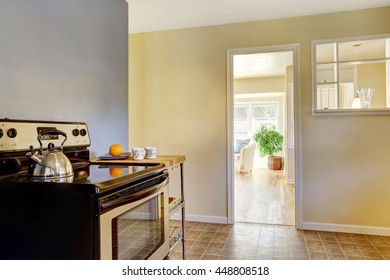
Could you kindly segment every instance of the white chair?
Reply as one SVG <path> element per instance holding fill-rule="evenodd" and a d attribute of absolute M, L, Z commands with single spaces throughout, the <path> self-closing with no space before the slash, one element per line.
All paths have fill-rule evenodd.
<path fill-rule="evenodd" d="M 254 142 L 250 142 L 249 144 L 241 148 L 240 153 L 237 164 L 237 168 L 240 173 L 248 173 L 252 171 L 254 163 L 254 157 L 256 146 Z"/>

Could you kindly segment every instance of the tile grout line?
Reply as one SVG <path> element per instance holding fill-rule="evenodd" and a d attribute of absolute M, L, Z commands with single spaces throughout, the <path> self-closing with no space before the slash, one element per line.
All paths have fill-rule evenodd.
<path fill-rule="evenodd" d="M 222 249 L 221 253 L 219 257 L 219 259 L 224 256 L 222 255 L 226 246 L 227 242 L 229 239 L 232 233 L 232 229 L 230 229 L 228 236 L 224 243 L 224 245 Z"/>
<path fill-rule="evenodd" d="M 262 245 L 258 242 L 268 235 L 272 238 L 272 252 L 265 253 L 265 257 L 269 259 L 296 259 L 294 258 L 314 260 L 321 259 L 336 260 L 342 258 L 347 260 L 356 259 L 363 259 L 367 260 L 374 259 L 385 260 L 390 251 L 386 247 L 390 248 L 390 240 L 380 236 L 369 237 L 365 234 L 357 235 L 345 232 L 343 235 L 339 235 L 335 232 L 328 232 L 324 234 L 318 230 L 305 233 L 305 231 L 299 231 L 299 235 L 291 231 L 279 230 L 279 227 L 264 228 L 260 226 L 258 232 L 255 227 L 250 227 L 242 226 L 225 228 L 211 224 L 195 223 L 188 227 L 188 233 L 194 230 L 198 233 L 193 235 L 192 243 L 187 252 L 193 250 L 195 243 L 205 241 L 207 245 L 200 244 L 204 249 L 202 253 L 192 257 L 195 259 L 256 259 L 257 254 L 261 255 Z M 232 245 L 234 251 L 223 253 L 228 247 L 228 243 L 234 233 L 237 233 L 237 239 Z M 245 240 L 256 235 L 257 243 L 253 245 Z M 254 246 L 256 250 L 242 251 L 243 245 Z M 295 237 L 303 243 L 300 245 L 294 244 Z M 275 244 L 279 237 L 284 244 Z M 205 240 L 200 238 L 204 233 L 208 233 Z M 341 250 L 331 249 L 336 245 Z M 206 251 L 215 246 L 215 250 Z M 298 255 L 293 254 L 296 250 Z M 222 234 L 217 237 L 218 232 Z M 263 237 L 262 233 L 267 233 Z M 213 242 L 218 244 L 213 245 Z"/>
<path fill-rule="evenodd" d="M 340 244 L 339 240 L 338 239 L 335 235 L 333 231 L 332 234 L 332 235 L 335 239 L 342 252 L 344 257 L 345 257 L 346 260 L 348 260 L 347 256 L 344 250 Z M 329 260 L 329 257 L 328 258 Z"/>
<path fill-rule="evenodd" d="M 332 234 L 335 238 L 336 241 L 338 245 L 342 251 L 346 258 L 347 260 L 347 255 L 346 257 L 345 252 L 339 241 L 339 240 L 335 235 L 333 232 Z"/>
<path fill-rule="evenodd" d="M 372 242 L 369 238 L 367 238 L 370 243 L 379 254 L 382 258 L 382 260 L 385 259 L 381 252 L 376 248 L 377 246 L 373 243 Z M 364 256 L 364 253 L 363 254 Z"/>
<path fill-rule="evenodd" d="M 319 239 L 321 243 L 323 249 L 325 253 L 328 260 L 329 260 L 329 255 L 327 250 L 326 249 L 324 244 L 320 233 L 318 232 L 320 231 L 316 231 L 319 237 Z"/>
<path fill-rule="evenodd" d="M 358 245 L 352 237 L 353 245 L 354 243 L 357 247 L 360 253 L 361 253 L 365 260 L 367 260 L 367 259 L 364 253 L 361 249 L 359 245 L 359 243 Z M 368 240 L 370 243 L 372 245 L 371 241 L 369 240 Z M 364 235 L 363 235 L 363 236 L 367 237 Z"/>

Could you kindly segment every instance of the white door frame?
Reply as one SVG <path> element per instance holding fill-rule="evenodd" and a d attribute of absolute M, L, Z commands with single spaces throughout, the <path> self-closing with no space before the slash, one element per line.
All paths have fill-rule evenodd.
<path fill-rule="evenodd" d="M 228 49 L 227 52 L 227 154 L 228 158 L 227 163 L 228 202 L 228 224 L 234 224 L 234 145 L 233 141 L 234 125 L 234 90 L 233 59 L 234 55 L 272 52 L 287 51 L 292 51 L 293 53 L 294 96 L 293 98 L 294 106 L 294 125 L 295 167 L 295 224 L 296 228 L 302 228 L 302 188 L 301 184 L 302 172 L 301 156 L 300 127 L 299 84 L 299 44 L 289 44 L 287 45 L 283 45 L 267 46 L 248 48 Z"/>

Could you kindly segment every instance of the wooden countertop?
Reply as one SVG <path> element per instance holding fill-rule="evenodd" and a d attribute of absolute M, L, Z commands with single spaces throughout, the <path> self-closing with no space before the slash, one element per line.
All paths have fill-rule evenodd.
<path fill-rule="evenodd" d="M 155 158 L 156 159 L 151 159 L 135 160 L 131 157 L 121 160 L 107 160 L 95 159 L 91 160 L 91 162 L 96 163 L 120 163 L 124 164 L 129 163 L 162 163 L 166 165 L 167 166 L 171 166 L 180 163 L 184 162 L 186 160 L 186 156 L 182 155 L 160 155 Z"/>

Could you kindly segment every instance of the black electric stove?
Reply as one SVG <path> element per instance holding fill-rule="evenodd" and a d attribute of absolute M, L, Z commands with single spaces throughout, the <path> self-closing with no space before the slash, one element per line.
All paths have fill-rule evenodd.
<path fill-rule="evenodd" d="M 140 164 L 112 164 L 108 161 L 103 164 L 94 164 L 90 162 L 90 137 L 87 124 L 83 122 L 60 122 L 0 119 L 0 219 L 2 223 L 2 229 L 0 233 L 0 259 L 99 259 L 99 217 L 102 211 L 98 201 L 103 197 L 112 195 L 123 190 L 137 192 L 147 188 L 159 181 L 161 176 L 167 174 L 163 164 L 144 165 Z M 54 129 L 61 130 L 67 135 L 67 139 L 62 148 L 64 153 L 72 163 L 74 174 L 72 179 L 65 182 L 56 180 L 36 180 L 29 178 L 28 171 L 33 163 L 26 157 L 26 153 L 40 149 L 37 135 L 46 129 Z M 50 145 L 60 147 L 63 141 L 59 135 L 49 137 L 43 141 L 43 151 Z"/>

